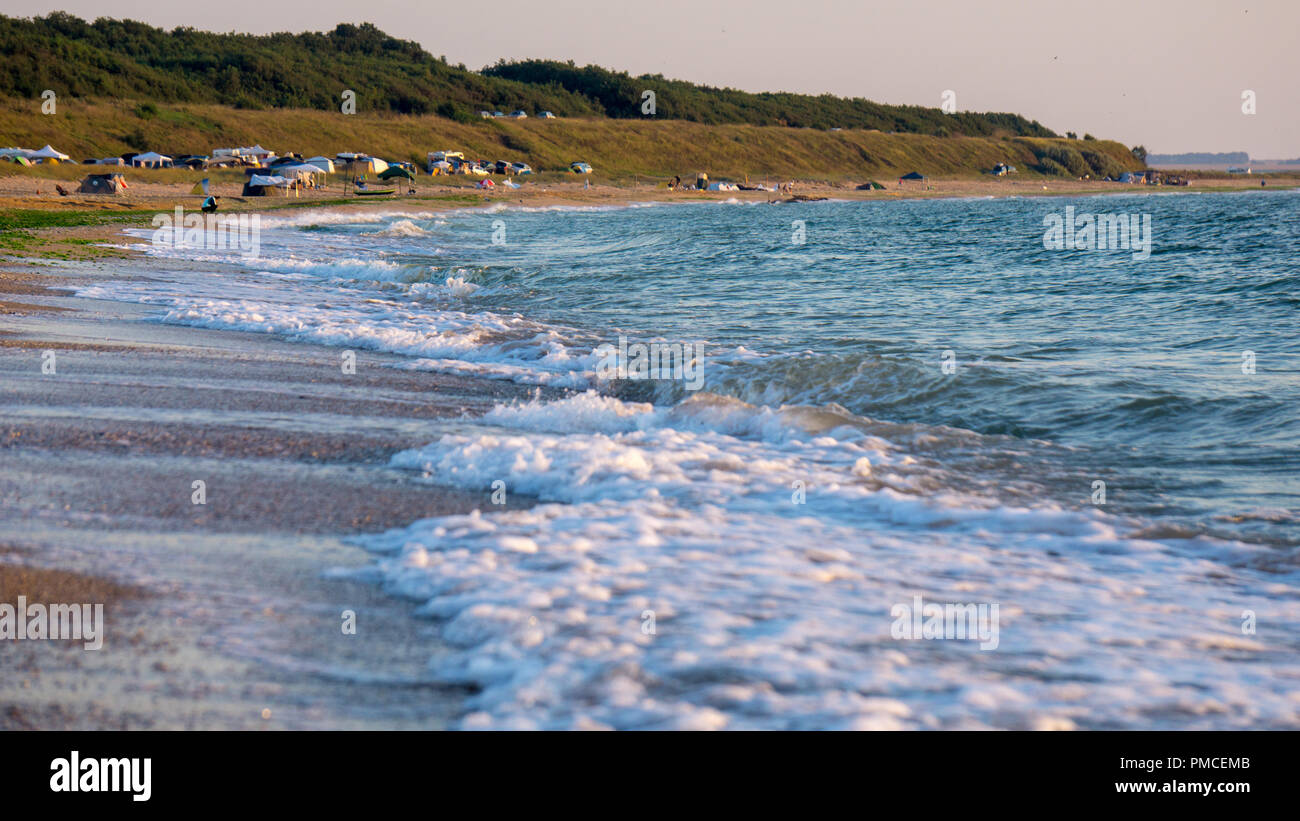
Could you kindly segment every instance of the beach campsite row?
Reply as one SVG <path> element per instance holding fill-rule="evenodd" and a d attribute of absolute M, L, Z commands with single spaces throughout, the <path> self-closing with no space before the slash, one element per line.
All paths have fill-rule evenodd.
<path fill-rule="evenodd" d="M 292 189 L 300 190 L 321 187 L 328 174 L 345 173 L 361 193 L 389 193 L 392 189 L 371 186 L 370 178 L 394 185 L 403 179 L 412 183 L 420 170 L 413 163 L 387 160 L 367 153 L 340 152 L 331 157 L 322 155 L 307 157 L 295 152 L 278 153 L 259 145 L 214 149 L 210 155 L 166 154 L 154 151 L 125 153 L 114 157 L 83 159 L 81 165 L 142 169 L 183 168 L 202 170 L 217 168 L 244 168 L 246 178 L 243 195 L 259 196 L 283 194 Z M 534 174 L 528 163 L 497 160 L 467 159 L 462 151 L 429 151 L 424 172 L 433 176 L 463 175 L 481 178 L 479 187 L 493 187 L 492 175 L 507 177 Z M 48 145 L 40 149 L 0 148 L 0 159 L 26 166 L 74 162 L 70 156 Z M 117 193 L 127 186 L 121 173 L 93 173 L 81 184 L 80 193 Z M 575 174 L 590 174 L 593 168 L 586 162 L 574 161 L 567 170 Z M 511 187 L 516 185 L 506 180 L 505 184 Z"/>

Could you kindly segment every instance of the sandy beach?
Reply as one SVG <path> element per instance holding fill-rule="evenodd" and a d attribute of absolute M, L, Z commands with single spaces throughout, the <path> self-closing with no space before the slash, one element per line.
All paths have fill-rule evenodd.
<path fill-rule="evenodd" d="M 420 486 L 385 465 L 392 452 L 428 441 L 434 428 L 524 392 L 508 384 L 385 369 L 386 355 L 360 352 L 355 375 L 341 374 L 339 351 L 278 341 L 268 336 L 142 323 L 143 307 L 71 298 L 59 286 L 126 275 L 148 276 L 148 261 L 138 259 L 41 267 L 8 263 L 0 275 L 2 422 L 0 426 L 0 600 L 105 602 L 107 634 L 102 651 L 83 652 L 78 642 L 3 642 L 0 725 L 5 729 L 271 728 L 441 727 L 458 695 L 424 680 L 428 641 L 410 607 L 374 586 L 322 578 L 322 568 L 364 565 L 366 552 L 344 543 L 347 534 L 379 531 L 426 516 L 469 511 L 484 504 L 485 495 Z M 357 635 L 343 634 L 341 613 L 356 612 Z M 206 504 L 193 504 L 192 482 L 206 482 Z M 54 352 L 55 374 L 41 373 L 46 352 Z"/>
<path fill-rule="evenodd" d="M 415 184 L 416 194 L 372 199 L 345 195 L 338 184 L 315 190 L 303 190 L 295 196 L 266 198 L 240 196 L 241 186 L 227 171 L 212 177 L 211 192 L 221 197 L 222 211 L 252 211 L 313 206 L 380 209 L 416 206 L 445 208 L 501 203 L 531 205 L 607 205 L 643 201 L 691 202 L 728 200 L 761 201 L 781 200 L 793 196 L 880 201 L 896 199 L 958 197 L 1013 197 L 1255 190 L 1261 188 L 1261 176 L 1219 175 L 1191 179 L 1188 186 L 1155 186 L 1122 184 L 1093 180 L 999 177 L 935 177 L 922 182 L 882 179 L 883 190 L 858 190 L 855 182 L 755 180 L 773 187 L 789 181 L 792 192 L 670 190 L 662 183 L 593 184 L 589 186 L 578 180 L 530 179 L 524 176 L 518 190 L 499 186 L 489 192 L 475 188 L 469 178 L 419 178 Z M 122 211 L 144 209 L 170 210 L 178 205 L 195 210 L 202 198 L 192 193 L 197 172 L 126 169 L 131 188 L 121 196 L 59 195 L 53 186 L 61 180 L 66 184 L 80 177 L 84 168 L 69 165 L 40 170 L 44 177 L 31 173 L 0 175 L 0 208 Z M 1300 175 L 1267 174 L 1266 185 L 1282 188 L 1300 186 Z"/>

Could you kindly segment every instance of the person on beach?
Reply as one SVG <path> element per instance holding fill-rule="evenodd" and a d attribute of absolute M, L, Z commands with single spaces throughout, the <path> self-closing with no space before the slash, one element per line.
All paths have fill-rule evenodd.
<path fill-rule="evenodd" d="M 209 196 L 202 201 L 201 210 L 204 213 L 215 213 L 218 209 L 217 200 L 220 198 L 216 196 Z"/>

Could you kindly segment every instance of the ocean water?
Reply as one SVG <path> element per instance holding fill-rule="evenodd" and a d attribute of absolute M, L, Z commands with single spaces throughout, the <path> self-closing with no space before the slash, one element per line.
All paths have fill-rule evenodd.
<path fill-rule="evenodd" d="M 156 304 L 159 321 L 257 331 L 324 344 L 401 353 L 404 367 L 468 374 L 563 389 L 430 435 L 428 444 L 393 457 L 418 482 L 505 491 L 505 502 L 466 516 L 431 519 L 360 541 L 376 558 L 360 575 L 421 603 L 439 638 L 430 644 L 430 678 L 467 686 L 463 727 L 764 728 L 1208 728 L 1300 726 L 1300 481 L 1299 191 L 1253 193 L 881 202 L 643 204 L 629 207 L 504 207 L 350 215 L 313 211 L 263 218 L 259 258 L 155 244 L 149 253 L 199 261 L 203 273 L 99 284 L 80 295 Z M 1045 217 L 1073 212 L 1149 217 L 1150 251 L 1044 248 Z M 995 640 L 899 638 L 899 611 L 922 602 L 996 607 Z M 625 343 L 697 344 L 696 378 L 605 379 L 608 348 Z M 512 509 L 510 494 L 536 496 L 541 505 Z"/>

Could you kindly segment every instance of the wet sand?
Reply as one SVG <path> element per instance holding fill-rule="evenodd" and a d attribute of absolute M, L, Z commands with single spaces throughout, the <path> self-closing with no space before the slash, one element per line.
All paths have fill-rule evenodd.
<path fill-rule="evenodd" d="M 91 652 L 75 641 L 0 641 L 0 729 L 438 728 L 455 716 L 465 692 L 429 681 L 425 667 L 438 646 L 411 603 L 392 598 L 374 585 L 331 578 L 327 570 L 366 566 L 370 556 L 345 540 L 351 534 L 379 531 L 429 516 L 468 512 L 487 503 L 488 488 L 481 493 L 445 489 L 386 466 L 391 453 L 431 441 L 462 418 L 529 392 L 510 384 L 384 368 L 398 358 L 358 351 L 356 374 L 343 374 L 337 349 L 279 341 L 271 336 L 170 326 L 147 321 L 149 307 L 67 297 L 59 285 L 112 278 L 115 271 L 147 276 L 149 261 L 139 260 L 2 267 L 0 299 L 22 294 L 21 307 L 3 316 L 0 370 L 0 601 L 104 602 L 107 627 L 103 649 Z M 356 612 L 356 635 L 342 631 L 344 610 Z M 204 482 L 205 504 L 194 504 L 198 481 Z M 51 351 L 55 372 L 42 371 Z"/>
<path fill-rule="evenodd" d="M 429 210 L 497 204 L 550 205 L 613 205 L 645 201 L 680 202 L 736 199 L 761 202 L 784 201 L 794 196 L 881 201 L 918 198 L 1062 196 L 1260 190 L 1262 181 L 1269 187 L 1286 189 L 1300 185 L 1300 174 L 1272 173 L 1265 175 L 1194 175 L 1187 186 L 1125 184 L 1093 180 L 1028 176 L 941 176 L 913 182 L 878 176 L 882 189 L 862 190 L 856 187 L 864 181 L 754 179 L 774 189 L 769 191 L 700 191 L 689 188 L 670 190 L 662 183 L 634 182 L 586 184 L 582 181 L 520 178 L 518 190 L 499 184 L 491 190 L 477 189 L 470 177 L 432 178 L 421 175 L 415 184 L 415 195 L 368 198 L 348 195 L 337 181 L 323 189 L 305 190 L 291 197 L 242 197 L 240 183 L 214 180 L 210 189 L 221 198 L 221 212 L 251 212 L 310 206 L 392 210 L 401 209 Z M 147 169 L 123 169 L 132 187 L 120 195 L 57 195 L 52 180 L 29 173 L 0 173 L 0 209 L 96 211 L 108 216 L 133 210 L 169 211 L 178 206 L 195 211 L 203 198 L 191 191 L 203 172 L 196 172 L 185 182 L 163 182 L 170 172 L 158 175 Z M 784 193 L 774 190 L 783 183 L 792 187 Z"/>

